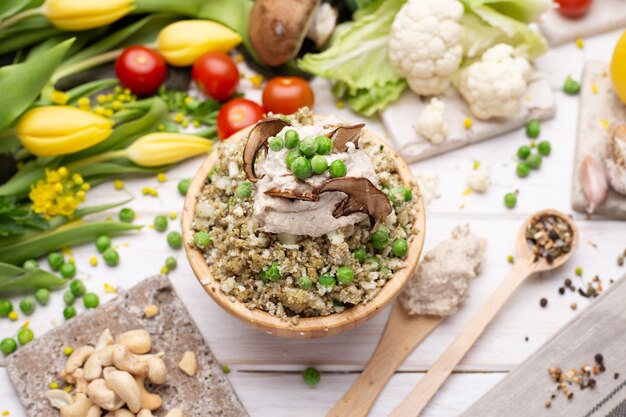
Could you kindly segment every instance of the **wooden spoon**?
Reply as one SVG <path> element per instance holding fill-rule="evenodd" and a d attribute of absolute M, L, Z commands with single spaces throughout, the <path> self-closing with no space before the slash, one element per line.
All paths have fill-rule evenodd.
<path fill-rule="evenodd" d="M 569 260 L 578 244 L 578 229 L 569 216 L 555 210 L 544 210 L 534 214 L 521 228 L 517 238 L 515 265 L 507 277 L 473 317 L 455 340 L 439 358 L 432 367 L 396 409 L 391 413 L 390 417 L 418 417 L 422 411 L 465 355 L 482 334 L 487 326 L 522 282 L 527 278 L 535 273 L 548 271 L 559 267 Z M 528 225 L 533 219 L 545 216 L 552 215 L 560 217 L 570 225 L 572 232 L 572 244 L 569 252 L 557 258 L 550 264 L 543 257 L 535 262 L 535 257 L 526 240 L 526 230 Z"/>

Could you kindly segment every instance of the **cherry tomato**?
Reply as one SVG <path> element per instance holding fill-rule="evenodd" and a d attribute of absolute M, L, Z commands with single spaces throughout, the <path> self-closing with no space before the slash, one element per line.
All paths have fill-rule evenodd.
<path fill-rule="evenodd" d="M 269 112 L 284 114 L 292 114 L 302 107 L 312 107 L 314 103 L 314 94 L 308 83 L 305 79 L 298 77 L 275 77 L 268 82 L 263 91 L 262 99 L 264 108 Z"/>
<path fill-rule="evenodd" d="M 227 54 L 214 52 L 215 53 L 208 53 L 198 59 L 195 63 L 192 70 L 192 75 L 194 79 L 205 93 L 215 99 L 222 101 L 228 99 L 235 93 L 240 79 L 239 72 L 233 60 Z"/>
<path fill-rule="evenodd" d="M 592 4 L 592 0 L 555 0 L 559 5 L 558 11 L 563 15 L 567 17 L 578 17 L 582 16 L 587 13 Z"/>
<path fill-rule="evenodd" d="M 256 103 L 250 100 L 242 98 L 236 98 L 229 101 L 222 106 L 218 114 L 217 121 L 217 125 L 218 137 L 223 140 L 240 130 L 245 128 L 257 122 L 262 119 L 264 115 L 264 111 L 262 107 Z"/>
<path fill-rule="evenodd" d="M 163 58 L 156 52 L 148 48 L 141 46 L 133 46 L 124 50 L 117 60 L 115 66 L 115 72 L 122 85 L 128 88 L 135 94 L 142 96 L 154 94 L 165 81 L 167 76 L 167 67 Z"/>

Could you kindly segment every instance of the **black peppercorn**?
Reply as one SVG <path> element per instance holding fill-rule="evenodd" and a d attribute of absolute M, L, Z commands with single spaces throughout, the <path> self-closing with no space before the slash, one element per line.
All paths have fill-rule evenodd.
<path fill-rule="evenodd" d="M 540 301 L 540 305 L 543 309 L 544 308 L 547 306 L 548 302 L 549 301 L 545 298 L 542 298 Z"/>
<path fill-rule="evenodd" d="M 560 295 L 563 295 L 565 293 L 565 289 L 564 287 L 560 287 L 559 290 L 558 289 Z"/>
<path fill-rule="evenodd" d="M 599 353 L 595 355 L 594 358 L 597 364 L 603 364 L 603 359 L 604 359 L 602 354 Z"/>

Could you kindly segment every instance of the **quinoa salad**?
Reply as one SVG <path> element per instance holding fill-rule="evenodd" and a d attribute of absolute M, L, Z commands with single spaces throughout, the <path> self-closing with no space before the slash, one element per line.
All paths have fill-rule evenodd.
<path fill-rule="evenodd" d="M 195 215 L 192 225 L 195 234 L 189 243 L 201 251 L 222 291 L 252 309 L 258 309 L 296 324 L 299 317 L 326 316 L 372 300 L 395 273 L 406 266 L 405 259 L 412 241 L 421 232 L 415 223 L 420 209 L 416 184 L 402 184 L 393 156 L 361 125 L 346 125 L 333 117 L 314 117 L 309 109 L 302 109 L 291 117 L 269 118 L 256 124 L 246 139 L 222 143 L 217 150 L 219 158 L 197 199 Z"/>

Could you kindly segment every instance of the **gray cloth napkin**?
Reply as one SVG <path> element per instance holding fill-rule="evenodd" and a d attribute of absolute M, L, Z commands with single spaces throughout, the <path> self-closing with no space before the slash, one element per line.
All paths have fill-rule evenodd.
<path fill-rule="evenodd" d="M 531 416 L 564 417 L 626 417 L 626 310 L 625 306 L 626 294 L 626 277 L 612 285 L 582 313 L 571 321 L 536 352 L 466 411 L 460 417 L 527 417 Z M 558 393 L 549 410 L 544 404 L 554 390 L 556 384 L 550 378 L 547 368 L 560 367 L 565 372 L 572 368 L 579 368 L 584 364 L 594 365 L 594 356 L 598 353 L 603 354 L 606 371 L 594 377 L 597 382 L 596 387 L 582 390 L 577 386 L 570 387 L 575 396 L 568 400 L 562 393 Z M 621 377 L 614 378 L 615 373 L 619 373 Z"/>

